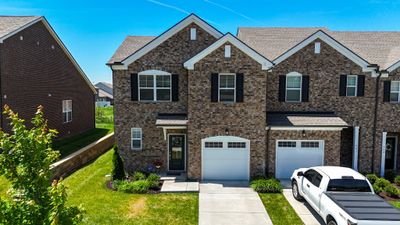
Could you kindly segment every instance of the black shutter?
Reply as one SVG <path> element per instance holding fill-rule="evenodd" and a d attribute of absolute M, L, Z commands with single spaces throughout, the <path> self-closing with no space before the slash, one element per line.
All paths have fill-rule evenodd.
<path fill-rule="evenodd" d="M 309 76 L 307 75 L 303 75 L 302 78 L 302 102 L 308 102 L 309 100 Z"/>
<path fill-rule="evenodd" d="M 347 75 L 340 75 L 340 81 L 339 92 L 339 96 L 346 96 L 346 91 L 347 79 Z"/>
<path fill-rule="evenodd" d="M 138 74 L 131 74 L 131 100 L 134 101 L 138 101 Z"/>
<path fill-rule="evenodd" d="M 357 96 L 364 96 L 365 82 L 365 75 L 358 75 L 357 80 Z"/>
<path fill-rule="evenodd" d="M 238 73 L 237 75 L 236 73 L 236 102 L 243 102 L 243 95 L 244 77 L 242 73 Z"/>
<path fill-rule="evenodd" d="M 383 95 L 383 101 L 386 102 L 390 102 L 390 95 L 391 81 L 384 81 L 383 84 L 384 82 Z"/>
<path fill-rule="evenodd" d="M 173 74 L 172 77 L 171 85 L 172 91 L 172 101 L 179 101 L 179 75 L 177 74 Z"/>
<path fill-rule="evenodd" d="M 219 75 L 217 73 L 213 73 L 212 75 L 211 73 L 211 102 L 218 102 L 218 93 L 219 79 Z"/>
<path fill-rule="evenodd" d="M 285 102 L 286 85 L 286 76 L 284 75 L 280 75 L 279 78 L 279 97 L 278 97 L 280 102 Z"/>

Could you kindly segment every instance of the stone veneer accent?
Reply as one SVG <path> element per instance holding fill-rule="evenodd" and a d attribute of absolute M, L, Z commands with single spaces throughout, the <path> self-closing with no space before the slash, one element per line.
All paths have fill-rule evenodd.
<path fill-rule="evenodd" d="M 189 121 L 188 132 L 188 142 L 189 152 L 188 164 L 190 165 L 188 169 L 188 177 L 196 179 L 200 178 L 201 174 L 201 140 L 207 137 L 221 135 L 239 136 L 250 140 L 250 167 L 251 176 L 260 175 L 264 175 L 265 161 L 265 147 L 266 101 L 265 97 L 266 91 L 266 80 L 267 72 L 260 69 L 261 65 L 231 44 L 231 58 L 224 58 L 224 45 L 223 45 L 195 64 L 195 69 L 189 72 L 189 76 L 188 117 Z M 211 73 L 244 73 L 244 102 L 236 103 L 231 103 L 211 102 Z"/>

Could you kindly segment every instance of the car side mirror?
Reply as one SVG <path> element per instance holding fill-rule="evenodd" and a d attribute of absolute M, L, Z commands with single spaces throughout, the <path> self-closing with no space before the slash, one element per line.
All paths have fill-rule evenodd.
<path fill-rule="evenodd" d="M 301 171 L 300 170 L 297 174 L 297 176 L 304 176 L 304 173 Z"/>

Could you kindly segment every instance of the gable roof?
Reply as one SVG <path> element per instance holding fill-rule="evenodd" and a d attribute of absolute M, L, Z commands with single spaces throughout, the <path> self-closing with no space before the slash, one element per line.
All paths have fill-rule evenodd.
<path fill-rule="evenodd" d="M 332 31 L 326 28 L 253 28 L 246 27 L 238 29 L 238 38 L 246 43 L 265 56 L 271 58 L 275 59 L 304 40 L 305 40 L 313 34 L 320 30 L 361 58 L 369 63 L 378 65 L 383 69 L 387 69 L 400 60 L 400 32 L 369 32 L 347 31 Z"/>
<path fill-rule="evenodd" d="M 249 56 L 262 65 L 262 70 L 266 70 L 272 67 L 273 63 L 265 57 L 244 43 L 236 37 L 231 34 L 232 33 L 228 33 L 216 41 L 211 45 L 184 63 L 184 67 L 189 70 L 193 70 L 194 68 L 194 64 L 196 63 L 221 46 L 226 43 L 228 42 L 236 47 Z"/>
<path fill-rule="evenodd" d="M 94 85 L 94 86 L 100 90 L 101 90 L 108 93 L 108 94 L 113 95 L 113 85 L 111 83 L 103 82 L 98 82 L 98 83 Z"/>
<path fill-rule="evenodd" d="M 209 33 L 216 38 L 220 38 L 222 35 L 222 33 L 210 25 L 195 14 L 191 14 L 170 28 L 166 31 L 149 42 L 125 58 L 120 61 L 114 61 L 113 64 L 122 64 L 122 67 L 117 68 L 127 69 L 128 65 L 132 63 L 150 51 L 181 30 L 190 24 L 194 23 Z"/>
<path fill-rule="evenodd" d="M 82 69 L 73 57 L 64 44 L 55 32 L 54 30 L 48 22 L 43 16 L 0 16 L 0 43 L 3 43 L 4 40 L 29 27 L 34 24 L 41 22 L 45 25 L 46 28 L 62 49 L 67 56 L 76 68 L 91 90 L 96 94 L 96 90 Z"/>
<path fill-rule="evenodd" d="M 147 44 L 151 41 L 157 37 L 155 36 L 127 36 L 125 39 L 115 52 L 107 64 L 112 64 L 118 62 L 120 62 L 141 48 Z"/>

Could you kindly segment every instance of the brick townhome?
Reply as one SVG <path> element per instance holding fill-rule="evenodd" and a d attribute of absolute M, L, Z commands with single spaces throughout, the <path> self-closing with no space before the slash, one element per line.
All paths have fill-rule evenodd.
<path fill-rule="evenodd" d="M 58 130 L 60 138 L 77 134 L 95 128 L 94 111 L 94 103 L 95 89 L 82 70 L 44 17 L 30 16 L 0 16 L 0 97 L 0 104 L 2 108 L 6 103 L 23 118 L 28 120 L 33 117 L 37 107 L 40 105 L 44 106 L 45 114 L 51 128 Z M 0 126 L 7 131 L 9 121 L 0 114 Z"/>
<path fill-rule="evenodd" d="M 193 13 L 159 36 L 128 36 L 117 50 L 108 63 L 113 72 L 116 139 L 127 171 L 146 170 L 149 166 L 162 161 L 161 170 L 171 172 L 186 172 L 191 179 L 246 179 L 258 175 L 271 175 L 281 178 L 287 178 L 295 168 L 317 165 L 339 165 L 352 167 L 362 172 L 373 171 L 380 174 L 390 171 L 398 173 L 400 169 L 398 143 L 400 128 L 400 32 L 345 32 L 331 31 L 325 28 L 239 28 L 237 36 L 228 33 L 224 35 Z"/>

